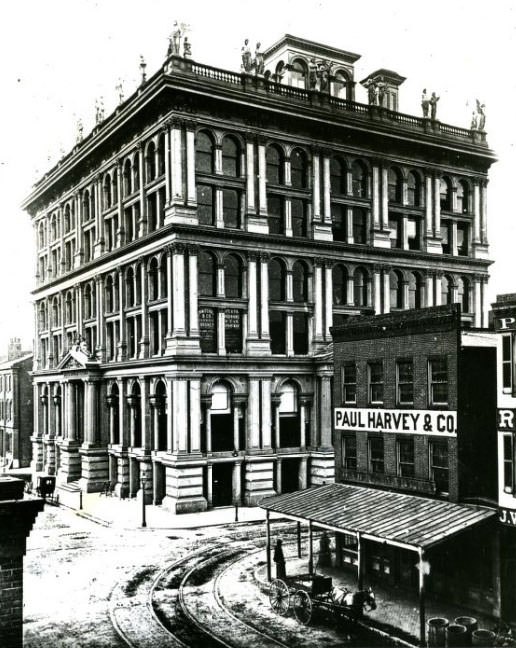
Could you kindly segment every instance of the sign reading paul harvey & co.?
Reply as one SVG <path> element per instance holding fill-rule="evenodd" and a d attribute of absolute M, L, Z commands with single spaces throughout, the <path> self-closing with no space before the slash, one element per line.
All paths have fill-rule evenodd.
<path fill-rule="evenodd" d="M 334 428 L 346 431 L 363 431 L 428 434 L 440 434 L 448 436 L 456 435 L 457 425 L 457 411 L 429 410 L 369 409 L 365 408 L 334 408 Z"/>

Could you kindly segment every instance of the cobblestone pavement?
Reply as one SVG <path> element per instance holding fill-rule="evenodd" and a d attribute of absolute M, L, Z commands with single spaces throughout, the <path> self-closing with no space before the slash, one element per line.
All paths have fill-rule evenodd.
<path fill-rule="evenodd" d="M 27 553 L 24 564 L 24 632 L 25 648 L 59 647 L 116 647 L 125 645 L 114 631 L 109 615 L 108 600 L 115 585 L 130 575 L 161 568 L 163 562 L 184 555 L 193 542 L 217 533 L 216 528 L 203 530 L 138 529 L 108 528 L 78 516 L 72 511 L 47 505 L 37 519 L 27 544 Z"/>

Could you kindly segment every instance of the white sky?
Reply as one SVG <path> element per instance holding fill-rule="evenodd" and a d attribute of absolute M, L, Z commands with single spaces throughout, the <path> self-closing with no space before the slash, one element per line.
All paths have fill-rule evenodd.
<path fill-rule="evenodd" d="M 0 106 L 0 186 L 3 209 L 0 216 L 0 356 L 10 336 L 19 335 L 28 346 L 33 338 L 33 319 L 30 293 L 34 280 L 33 240 L 29 219 L 19 206 L 34 182 L 74 144 L 77 118 L 82 118 L 86 135 L 94 124 L 95 98 L 103 95 L 107 116 L 117 103 L 115 87 L 122 78 L 126 98 L 134 90 L 139 78 L 139 56 L 145 55 L 149 77 L 163 63 L 174 19 L 190 24 L 193 59 L 203 63 L 239 71 L 242 40 L 261 41 L 263 50 L 287 32 L 363 55 L 355 66 L 357 82 L 376 69 L 385 66 L 408 78 L 400 92 L 400 111 L 419 115 L 422 87 L 439 94 L 438 118 L 448 123 L 468 128 L 474 100 L 478 97 L 486 104 L 488 141 L 499 157 L 490 174 L 488 210 L 492 265 L 490 285 L 491 301 L 497 293 L 516 292 L 516 279 L 513 275 L 516 242 L 513 201 L 516 165 L 516 75 L 513 67 L 516 60 L 516 0 L 481 1 L 477 0 L 267 0 L 250 2 L 228 0 L 175 2 L 158 0 L 19 0 L 3 5 L 0 26 L 0 48 L 2 99 Z M 365 90 L 357 85 L 357 100 L 366 102 Z"/>

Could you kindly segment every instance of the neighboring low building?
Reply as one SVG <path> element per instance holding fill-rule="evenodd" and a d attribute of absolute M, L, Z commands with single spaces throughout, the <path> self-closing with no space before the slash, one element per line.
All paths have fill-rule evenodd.
<path fill-rule="evenodd" d="M 501 552 L 502 617 L 508 622 L 516 623 L 516 437 L 516 390 L 514 349 L 516 340 L 516 294 L 498 295 L 491 312 L 494 328 L 498 333 L 498 387 L 497 391 L 498 401 L 498 494 Z"/>
<path fill-rule="evenodd" d="M 460 306 L 452 305 L 373 317 L 358 317 L 332 330 L 334 341 L 334 410 L 335 482 L 350 483 L 456 503 L 495 507 L 497 494 L 496 417 L 496 337 L 486 329 L 462 329 Z M 445 529 L 440 540 L 425 553 L 430 566 L 425 590 L 440 600 L 458 601 L 474 610 L 498 616 L 500 605 L 498 570 L 499 555 L 496 524 L 492 518 L 456 536 L 457 528 Z M 418 576 L 413 554 L 400 546 L 371 542 L 365 548 L 366 574 L 371 580 L 398 587 L 417 590 Z M 352 567 L 356 558 L 354 536 L 338 536 L 337 548 L 342 565 Z M 423 521 L 429 533 L 434 523 L 431 512 Z M 464 505 L 464 518 L 470 510 Z"/>
<path fill-rule="evenodd" d="M 11 340 L 9 348 L 9 359 L 0 364 L 0 466 L 6 469 L 26 467 L 30 466 L 32 445 L 30 440 L 33 432 L 33 390 L 30 373 L 32 370 L 33 356 L 32 352 L 16 357 L 22 350 Z"/>

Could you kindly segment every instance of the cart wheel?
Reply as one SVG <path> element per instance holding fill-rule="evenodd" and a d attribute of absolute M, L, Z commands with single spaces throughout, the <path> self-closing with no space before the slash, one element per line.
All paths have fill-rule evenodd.
<path fill-rule="evenodd" d="M 275 579 L 270 583 L 269 595 L 269 599 L 271 607 L 276 613 L 282 616 L 286 615 L 289 609 L 290 601 L 289 589 L 285 582 L 280 579 Z"/>
<path fill-rule="evenodd" d="M 297 620 L 304 625 L 308 625 L 311 620 L 313 607 L 312 602 L 308 593 L 302 590 L 295 591 L 293 598 L 293 606 L 294 614 Z"/>

